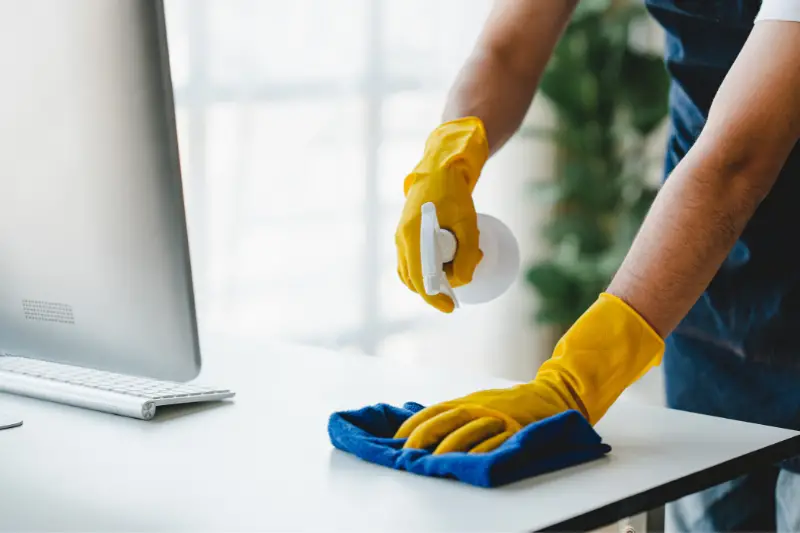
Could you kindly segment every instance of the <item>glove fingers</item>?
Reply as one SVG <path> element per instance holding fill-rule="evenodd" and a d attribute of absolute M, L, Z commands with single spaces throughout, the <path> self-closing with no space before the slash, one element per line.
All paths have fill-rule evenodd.
<path fill-rule="evenodd" d="M 480 416 L 470 410 L 459 407 L 446 411 L 433 417 L 419 425 L 411 434 L 405 444 L 404 448 L 421 449 L 426 449 L 437 445 L 447 436 Z"/>
<path fill-rule="evenodd" d="M 406 252 L 407 246 L 400 232 L 398 232 L 395 237 L 397 256 L 397 272 L 400 279 L 411 291 L 416 292 L 410 278 L 408 270 Z"/>
<path fill-rule="evenodd" d="M 479 232 L 476 219 L 468 219 L 460 222 L 449 229 L 453 232 L 457 240 L 457 250 L 454 258 L 452 262 L 445 266 L 445 271 L 452 286 L 456 287 L 471 283 L 475 269 L 483 257 L 483 254 L 479 247 Z"/>
<path fill-rule="evenodd" d="M 451 313 L 455 307 L 453 300 L 449 296 L 442 294 L 431 296 L 424 294 L 424 289 L 422 288 L 418 292 L 422 293 L 423 297 L 427 303 L 442 312 L 447 313 Z"/>
<path fill-rule="evenodd" d="M 453 408 L 442 404 L 438 404 L 424 409 L 407 419 L 400 427 L 397 431 L 394 436 L 395 439 L 406 439 L 423 423 L 438 415 Z"/>
<path fill-rule="evenodd" d="M 405 265 L 405 261 L 399 264 L 397 270 L 398 276 L 403 284 L 407 287 L 410 291 L 415 292 L 413 285 L 408 275 L 406 266 Z"/>
<path fill-rule="evenodd" d="M 500 419 L 489 417 L 481 417 L 466 424 L 446 436 L 437 447 L 433 453 L 436 455 L 454 452 L 466 452 L 480 444 L 482 442 L 504 432 L 506 425 L 504 421 Z"/>
<path fill-rule="evenodd" d="M 512 431 L 504 431 L 487 439 L 470 449 L 468 453 L 487 453 L 494 450 L 511 437 L 515 433 Z"/>

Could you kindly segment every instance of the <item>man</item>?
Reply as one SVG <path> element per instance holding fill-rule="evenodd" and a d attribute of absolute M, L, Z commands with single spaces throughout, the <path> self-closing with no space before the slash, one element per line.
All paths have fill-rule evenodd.
<path fill-rule="evenodd" d="M 410 447 L 434 447 L 435 453 L 491 450 L 528 423 L 568 409 L 577 409 L 594 425 L 626 387 L 663 359 L 670 407 L 800 430 L 800 294 L 800 255 L 792 249 L 800 226 L 800 51 L 800 0 L 647 0 L 648 8 L 667 32 L 666 63 L 672 78 L 666 179 L 627 256 L 607 290 L 566 333 L 532 382 L 506 389 L 479 392 L 427 408 L 407 421 L 397 434 Z M 419 252 L 420 206 L 429 201 L 436 203 L 440 224 L 457 235 L 460 250 L 446 272 L 454 287 L 469 282 L 481 255 L 472 193 L 484 164 L 517 130 L 535 92 L 540 76 L 575 6 L 577 0 L 501 0 L 496 3 L 472 53 L 452 88 L 441 125 L 429 137 L 420 163 L 404 180 L 406 203 L 396 234 L 399 274 L 404 283 L 441 311 L 450 312 L 454 306 L 446 295 L 428 296 L 423 290 Z M 689 496 L 669 506 L 667 522 L 680 531 L 775 530 L 800 532 L 800 465 L 790 463 Z"/>

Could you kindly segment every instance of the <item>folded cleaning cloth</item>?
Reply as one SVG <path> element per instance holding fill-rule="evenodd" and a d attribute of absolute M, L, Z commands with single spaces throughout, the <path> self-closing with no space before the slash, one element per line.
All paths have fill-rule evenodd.
<path fill-rule="evenodd" d="M 429 450 L 402 449 L 405 439 L 393 439 L 395 432 L 406 419 L 423 408 L 419 403 L 407 403 L 401 408 L 385 404 L 378 404 L 355 410 L 334 413 L 329 417 L 328 434 L 334 447 L 376 464 L 425 476 L 454 479 L 481 487 L 495 487 L 599 458 L 610 451 L 611 447 L 603 442 L 600 436 L 579 412 L 571 410 L 528 425 L 493 451 L 479 454 L 453 453 L 435 455 Z"/>

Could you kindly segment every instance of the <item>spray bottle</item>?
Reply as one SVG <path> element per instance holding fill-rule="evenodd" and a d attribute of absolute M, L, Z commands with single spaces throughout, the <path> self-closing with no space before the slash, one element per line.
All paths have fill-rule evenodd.
<path fill-rule="evenodd" d="M 479 246 L 484 255 L 476 268 L 471 282 L 455 289 L 451 287 L 443 270 L 443 266 L 452 261 L 455 256 L 458 244 L 454 235 L 449 231 L 439 226 L 435 205 L 429 201 L 421 207 L 421 232 L 420 247 L 424 290 L 429 295 L 444 293 L 452 299 L 456 308 L 460 308 L 460 303 L 477 304 L 488 302 L 502 295 L 514 281 L 520 268 L 520 254 L 518 244 L 511 230 L 497 218 L 483 214 L 478 214 Z"/>

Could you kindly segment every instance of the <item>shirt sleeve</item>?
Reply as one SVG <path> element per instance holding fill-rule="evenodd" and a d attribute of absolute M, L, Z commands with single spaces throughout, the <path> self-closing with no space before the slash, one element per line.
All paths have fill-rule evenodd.
<path fill-rule="evenodd" d="M 800 22 L 800 0 L 763 0 L 759 11 L 756 17 L 755 22 L 766 20 L 774 20 L 793 21 Z"/>

